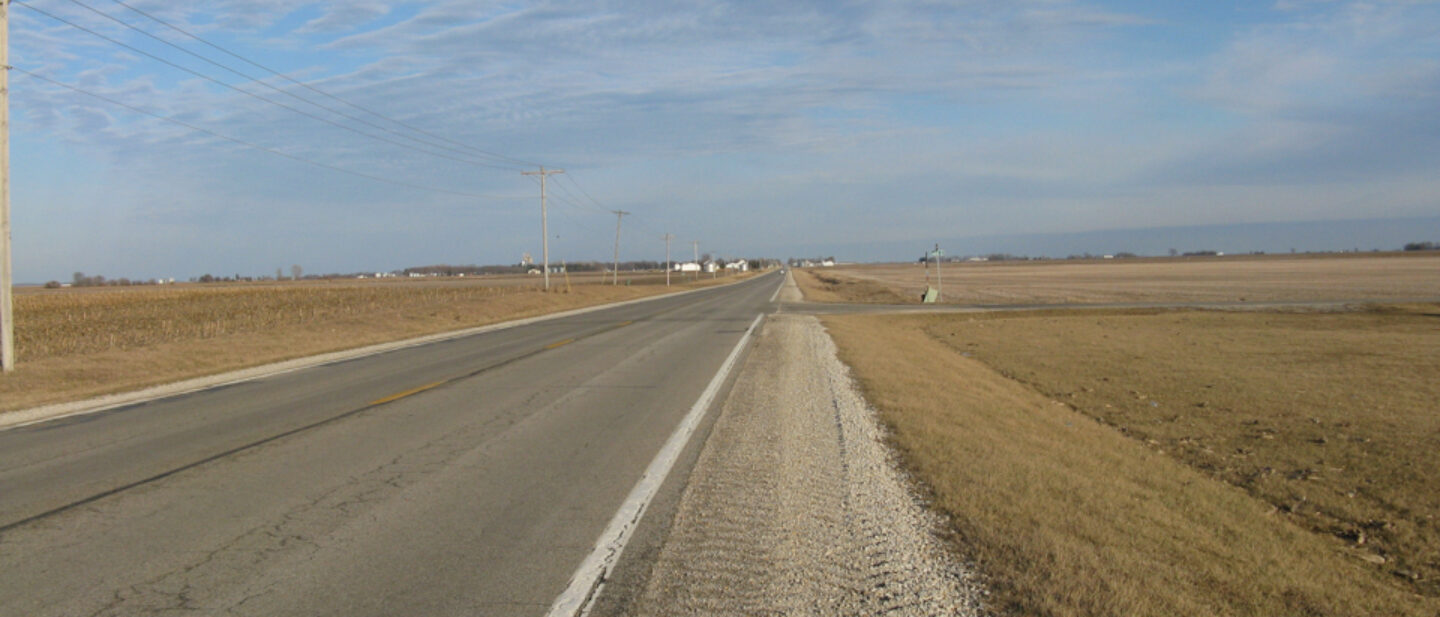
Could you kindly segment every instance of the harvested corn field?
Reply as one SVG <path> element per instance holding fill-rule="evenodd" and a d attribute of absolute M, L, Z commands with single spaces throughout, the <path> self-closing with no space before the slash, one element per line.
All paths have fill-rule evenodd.
<path fill-rule="evenodd" d="M 1440 253 L 1428 253 L 1265 256 L 966 263 L 945 263 L 939 273 L 920 264 L 883 264 L 797 269 L 795 278 L 810 302 L 918 303 L 926 284 L 943 288 L 943 303 L 979 305 L 1224 302 L 1337 301 L 1380 299 L 1403 300 L 1440 297 Z"/>
<path fill-rule="evenodd" d="M 1440 304 L 1392 306 L 1342 312 L 1104 310 L 898 316 L 829 316 L 825 322 L 912 471 L 935 492 L 934 505 L 950 519 L 960 549 L 979 564 L 1003 613 L 1043 615 L 1431 615 L 1440 609 L 1440 478 L 1433 463 L 1440 432 L 1434 401 L 1440 398 Z"/>
<path fill-rule="evenodd" d="M 392 281 L 77 288 L 56 290 L 28 289 L 16 295 L 17 371 L 0 377 L 0 411 L 116 392 L 299 357 L 685 289 L 726 282 L 734 278 L 706 279 L 665 287 L 662 275 L 646 277 L 646 284 L 614 286 L 597 282 L 566 284 L 563 279 L 552 280 L 553 292 L 539 290 L 536 278 L 455 279 Z"/>

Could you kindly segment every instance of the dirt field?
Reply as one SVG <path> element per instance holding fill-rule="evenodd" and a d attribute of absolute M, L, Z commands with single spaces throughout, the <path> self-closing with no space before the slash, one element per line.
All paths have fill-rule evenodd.
<path fill-rule="evenodd" d="M 992 305 L 1085 303 L 1283 301 L 1440 298 L 1440 252 L 1302 256 L 1245 256 L 1213 258 L 1135 259 L 1088 261 L 1010 262 L 944 264 L 940 274 L 944 303 Z M 879 303 L 917 303 L 926 284 L 926 269 L 920 264 L 885 264 L 796 269 L 796 278 L 810 300 Z M 932 267 L 930 285 L 936 284 Z"/>
<path fill-rule="evenodd" d="M 552 276 L 552 293 L 541 291 L 538 276 L 292 282 L 263 284 L 227 284 L 47 289 L 23 288 L 16 295 L 17 371 L 0 376 L 0 412 L 124 391 L 283 360 L 701 286 L 732 281 L 727 277 L 686 282 L 677 274 L 673 288 L 664 286 L 664 273 L 620 277 L 621 286 L 601 285 L 599 274 L 572 275 L 567 289 L 565 276 Z"/>
<path fill-rule="evenodd" d="M 873 405 L 880 411 L 905 462 L 934 492 L 934 505 L 949 517 L 961 552 L 978 562 L 996 596 L 994 606 L 1011 615 L 1440 615 L 1440 474 L 1433 463 L 1440 436 L 1434 401 L 1440 400 L 1440 306 L 1431 306 L 1337 314 L 1198 311 L 827 317 L 824 321 Z"/>

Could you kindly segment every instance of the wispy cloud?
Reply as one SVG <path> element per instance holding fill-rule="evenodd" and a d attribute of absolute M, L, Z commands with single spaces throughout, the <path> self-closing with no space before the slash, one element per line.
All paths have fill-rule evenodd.
<path fill-rule="evenodd" d="M 1412 213 L 1439 156 L 1440 126 L 1431 112 L 1440 96 L 1440 4 L 1412 2 L 1285 2 L 1272 6 L 1181 8 L 1082 0 L 822 2 L 709 1 L 592 3 L 579 0 L 415 2 L 240 0 L 194 3 L 135 0 L 132 5 L 335 95 L 451 140 L 521 159 L 567 166 L 607 203 L 639 211 L 658 225 L 756 251 L 779 250 L 793 231 L 780 224 L 753 230 L 756 216 L 807 224 L 812 240 L 840 242 L 861 235 L 916 236 L 945 229 L 1021 234 L 1038 226 L 1129 226 L 1137 218 L 1162 224 L 1216 223 L 1240 213 L 1198 203 L 1221 198 L 1252 204 L 1245 217 L 1335 217 L 1352 203 L 1325 195 L 1368 194 L 1395 213 Z M 484 201 L 369 182 L 280 159 L 16 75 L 14 107 L 19 143 L 64 144 L 105 165 L 69 169 L 79 182 L 105 183 L 115 172 L 167 191 L 115 191 L 102 207 L 130 213 L 136 238 L 143 226 L 167 220 L 181 229 L 273 244 L 278 221 L 365 216 L 365 225 L 337 226 L 305 251 L 325 260 L 387 225 L 421 237 L 425 213 L 486 212 L 481 255 L 435 255 L 423 261 L 510 259 L 535 242 L 530 213 L 506 201 Z M 341 130 L 171 68 L 16 6 L 14 64 L 157 113 L 307 159 L 452 191 L 492 195 L 529 194 L 534 188 L 516 172 L 463 164 Z M 365 132 L 394 137 L 207 65 L 70 3 L 29 0 L 88 28 L 250 91 Z M 94 6 L 185 48 L 260 76 L 257 70 L 110 3 Z M 269 75 L 263 82 L 407 134 L 407 129 Z M 461 246 L 461 232 L 446 224 L 434 240 L 395 250 L 392 263 L 440 246 Z M 585 208 L 562 208 L 557 216 L 584 230 Z M 36 158 L 36 165 L 74 166 L 70 160 Z M 41 216 L 27 225 L 64 225 Z"/>

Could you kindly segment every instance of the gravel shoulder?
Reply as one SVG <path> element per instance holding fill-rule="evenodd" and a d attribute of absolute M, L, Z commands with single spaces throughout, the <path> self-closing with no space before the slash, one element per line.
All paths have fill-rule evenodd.
<path fill-rule="evenodd" d="M 648 581 L 634 607 L 635 614 L 784 615 L 978 615 L 983 589 L 937 537 L 938 521 L 923 508 L 886 446 L 874 413 L 857 393 L 824 328 L 813 316 L 774 315 L 767 321 L 698 459 Z"/>

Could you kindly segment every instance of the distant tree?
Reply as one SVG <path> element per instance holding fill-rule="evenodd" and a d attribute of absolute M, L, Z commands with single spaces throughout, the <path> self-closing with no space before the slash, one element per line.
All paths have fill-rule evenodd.
<path fill-rule="evenodd" d="M 280 281 L 284 279 L 283 272 L 282 268 L 277 267 L 275 276 L 275 280 Z"/>
<path fill-rule="evenodd" d="M 291 265 L 291 271 L 293 279 L 297 281 L 301 279 L 303 272 L 303 268 L 299 265 Z"/>
<path fill-rule="evenodd" d="M 1174 248 L 1170 248 L 1168 252 L 1169 256 L 1173 257 L 1178 255 L 1179 251 L 1178 250 Z"/>
<path fill-rule="evenodd" d="M 202 283 L 211 283 L 216 281 L 216 277 L 211 274 L 207 273 L 199 277 L 198 281 Z"/>
<path fill-rule="evenodd" d="M 44 287 L 48 289 L 57 289 L 62 287 L 62 284 L 60 282 L 52 280 L 45 283 Z"/>
<path fill-rule="evenodd" d="M 1436 243 L 1428 241 L 1418 242 L 1407 243 L 1404 247 L 1404 251 L 1422 251 L 1435 250 L 1440 247 Z"/>
<path fill-rule="evenodd" d="M 86 278 L 83 272 L 77 272 L 79 271 L 73 273 L 72 285 L 77 286 L 82 286 Z"/>

